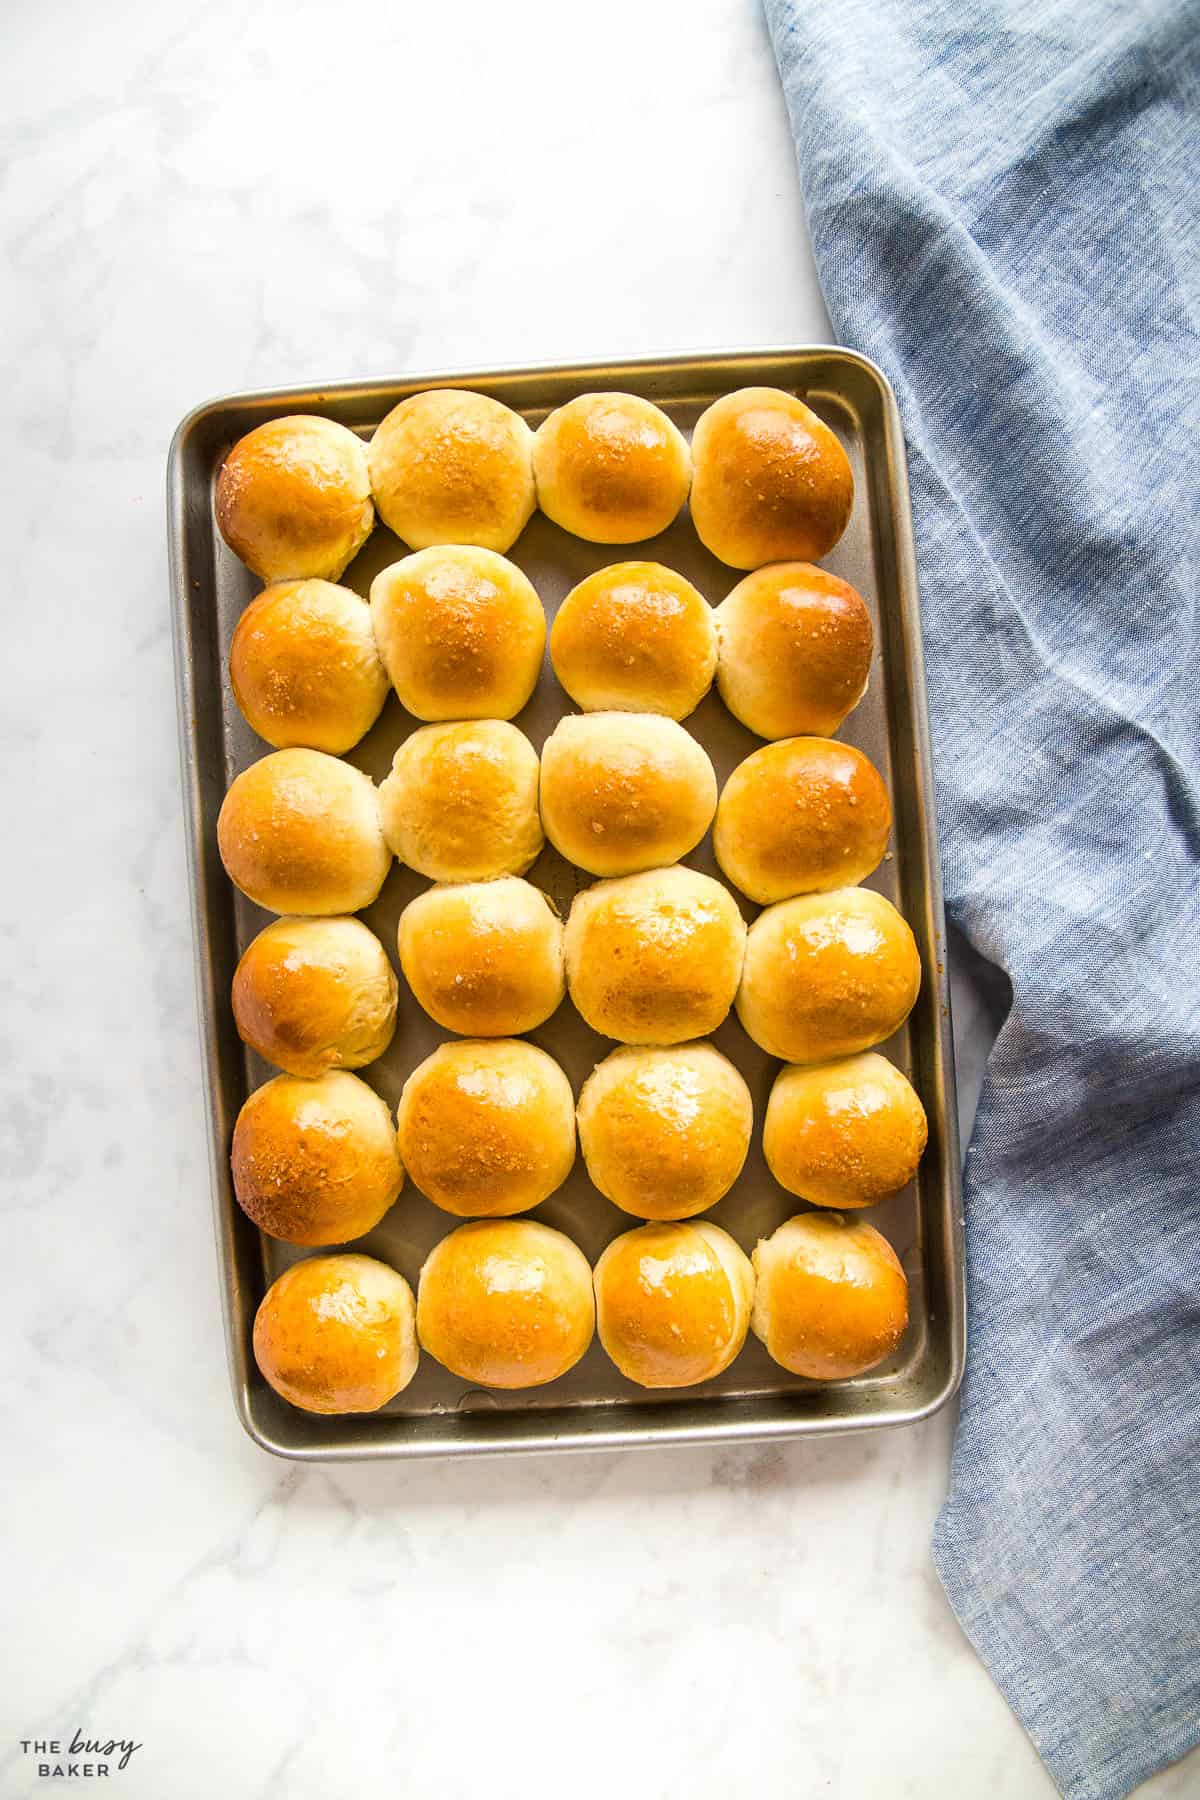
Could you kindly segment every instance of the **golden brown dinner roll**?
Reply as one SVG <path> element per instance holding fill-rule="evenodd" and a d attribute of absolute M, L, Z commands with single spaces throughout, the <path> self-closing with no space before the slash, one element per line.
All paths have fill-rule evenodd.
<path fill-rule="evenodd" d="M 449 545 L 424 549 L 383 569 L 371 584 L 370 611 L 380 652 L 402 705 L 418 719 L 439 721 L 487 717 L 507 719 L 519 712 L 530 698 L 540 672 L 546 637 L 545 615 L 535 589 L 522 571 L 492 550 L 470 545 Z"/>
<path fill-rule="evenodd" d="M 753 901 L 766 904 L 798 894 L 852 885 L 872 873 L 883 859 L 892 819 L 887 789 L 873 764 L 854 747 L 820 737 L 799 737 L 768 744 L 745 759 L 732 773 L 722 791 L 712 836 L 716 858 L 725 876 Z"/>
<path fill-rule="evenodd" d="M 355 1074 L 332 1070 L 313 1081 L 280 1074 L 252 1093 L 241 1108 L 233 1133 L 232 1172 L 237 1201 L 253 1222 L 269 1235 L 294 1244 L 314 1246 L 347 1242 L 375 1228 L 397 1198 L 405 1181 L 395 1133 L 386 1103 Z"/>
<path fill-rule="evenodd" d="M 438 389 L 411 396 L 390 411 L 375 432 L 369 447 L 370 480 L 379 514 L 391 530 L 414 550 L 441 544 L 479 545 L 503 553 L 513 545 L 534 510 L 535 492 L 531 461 L 533 434 L 520 415 L 490 397 L 464 390 Z"/>
<path fill-rule="evenodd" d="M 419 873 L 439 882 L 462 882 L 523 873 L 537 857 L 544 842 L 538 808 L 538 757 L 530 741 L 513 725 L 496 719 L 430 725 L 413 733 L 396 752 L 392 769 L 378 790 L 384 831 L 395 856 Z"/>
<path fill-rule="evenodd" d="M 238 888 L 260 907 L 282 914 L 329 915 L 356 912 L 376 899 L 392 863 L 380 819 L 379 797 L 369 777 L 349 763 L 317 751 L 299 748 L 276 751 L 254 763 L 235 779 L 223 801 L 218 820 L 218 847 L 226 872 Z"/>
<path fill-rule="evenodd" d="M 657 714 L 608 712 L 564 716 L 544 745 L 541 759 L 540 802 L 544 832 L 564 858 L 597 875 L 621 875 L 668 864 L 689 853 L 699 842 L 713 819 L 717 798 L 716 776 L 705 749 L 677 722 Z"/>
<path fill-rule="evenodd" d="M 736 1008 L 746 1033 L 769 1054 L 790 1062 L 811 1063 L 854 1054 L 888 1038 L 905 1021 L 918 995 L 922 971 L 915 940 L 906 921 L 889 901 L 870 890 L 854 887 L 783 901 L 763 911 L 750 929 Z"/>
<path fill-rule="evenodd" d="M 232 988 L 233 1013 L 240 1037 L 261 1056 L 293 1076 L 316 1077 L 331 1069 L 358 1069 L 382 1056 L 393 1036 L 397 1006 L 397 981 L 381 942 L 360 920 L 348 917 L 329 918 L 284 918 L 267 925 L 250 943 L 237 965 Z"/>
<path fill-rule="evenodd" d="M 576 1149 L 573 1093 L 564 1072 L 548 1053 L 519 1039 L 461 1040 L 441 1045 L 408 1077 L 397 1112 L 400 1154 L 415 1185 L 434 1204 L 461 1217 L 506 1216 L 535 1208 L 562 1184 L 573 1166 Z"/>
<path fill-rule="evenodd" d="M 583 1019 L 598 1033 L 632 1044 L 675 1044 L 713 1032 L 725 1019 L 737 988 L 746 941 L 746 927 L 734 899 L 718 881 L 685 867 L 675 866 L 602 882 L 578 894 L 572 904 L 564 936 L 568 990 Z"/>
<path fill-rule="evenodd" d="M 873 630 L 866 604 L 852 586 L 806 563 L 787 563 L 759 570 L 738 584 L 715 611 L 719 644 L 717 682 L 722 699 L 733 714 L 757 735 L 774 740 L 800 734 L 831 736 L 865 693 L 873 649 Z"/>
<path fill-rule="evenodd" d="M 581 1145 L 591 1181 L 600 1192 L 625 1211 L 643 1219 L 674 1220 L 689 1218 L 716 1204 L 732 1186 L 745 1163 L 754 1121 L 750 1089 L 734 1066 L 708 1042 L 694 1042 L 671 1047 L 624 1047 L 616 1050 L 597 1066 L 581 1090 L 577 1112 Z"/>
<path fill-rule="evenodd" d="M 388 678 L 376 645 L 369 607 L 357 593 L 324 580 L 282 581 L 268 588 L 243 611 L 232 638 L 229 661 L 231 683 L 239 708 L 255 733 L 277 748 L 302 746 L 339 754 L 355 746 L 377 720 L 387 696 Z"/>
<path fill-rule="evenodd" d="M 796 1195 L 819 1206 L 854 1209 L 869 1206 L 904 1187 L 913 1179 L 928 1139 L 927 1117 L 920 1100 L 905 1076 L 880 1054 L 869 1052 L 834 1061 L 782 1069 L 773 1086 L 764 1123 L 763 1146 L 768 1165 L 777 1182 Z"/>
<path fill-rule="evenodd" d="M 411 1382 L 418 1363 L 414 1300 L 408 1282 L 390 1266 L 362 1254 L 310 1257 L 291 1266 L 271 1285 L 257 1311 L 252 1338 L 257 1366 L 272 1388 L 293 1405 L 316 1414 L 372 1412 L 385 1404 Z"/>
<path fill-rule="evenodd" d="M 584 711 L 653 712 L 680 720 L 692 712 L 710 688 L 716 667 L 717 641 L 713 610 L 688 580 L 659 563 L 627 561 L 598 570 L 579 583 L 560 605 L 550 632 L 551 659 L 560 684 Z"/>
<path fill-rule="evenodd" d="M 224 461 L 216 484 L 215 507 L 218 526 L 228 546 L 265 582 L 310 578 L 337 579 L 365 542 L 374 524 L 366 446 L 347 427 L 318 416 L 297 415 L 268 421 L 239 440 Z"/>
<path fill-rule="evenodd" d="M 520 1389 L 544 1384 L 567 1372 L 585 1354 L 594 1333 L 595 1312 L 590 1267 L 578 1247 L 560 1232 L 530 1220 L 480 1220 L 457 1228 L 435 1246 L 422 1267 L 418 1285 L 417 1326 L 421 1346 L 454 1374 L 485 1387 Z"/>
<path fill-rule="evenodd" d="M 625 544 L 653 537 L 671 525 L 687 498 L 691 477 L 691 457 L 685 438 L 663 411 L 645 399 L 625 393 L 582 394 L 553 411 L 539 427 L 533 444 L 533 464 L 539 506 L 552 521 L 576 536 L 599 544 Z"/>
<path fill-rule="evenodd" d="M 701 541 L 717 558 L 736 568 L 750 569 L 789 559 L 816 559 L 826 555 L 844 533 L 853 504 L 854 484 L 849 461 L 836 435 L 810 408 L 792 394 L 773 388 L 748 388 L 719 398 L 700 417 L 692 435 L 693 479 L 690 514 Z"/>
<path fill-rule="evenodd" d="M 752 1256 L 756 1283 L 752 1328 L 774 1360 L 792 1373 L 816 1380 L 843 1380 L 871 1369 L 895 1350 L 906 1329 L 908 1314 L 908 1280 L 890 1243 L 867 1222 L 851 1222 L 834 1212 L 800 1214 L 781 1225 L 768 1240 L 760 1240 Z"/>
<path fill-rule="evenodd" d="M 420 1005 L 440 1026 L 467 1036 L 514 1036 L 534 1029 L 554 1012 L 566 994 L 561 921 L 543 892 L 516 876 L 484 882 L 433 886 L 408 904 L 399 920 L 398 947 L 402 970 Z"/>
<path fill-rule="evenodd" d="M 711 1379 L 725 1370 L 741 1350 L 748 1331 L 754 1292 L 754 1275 L 750 1261 L 729 1234 L 708 1222 L 652 1223 L 622 1234 L 608 1245 L 594 1268 L 598 1334 L 606 1353 L 625 1377 L 645 1388 L 685 1387 Z"/>

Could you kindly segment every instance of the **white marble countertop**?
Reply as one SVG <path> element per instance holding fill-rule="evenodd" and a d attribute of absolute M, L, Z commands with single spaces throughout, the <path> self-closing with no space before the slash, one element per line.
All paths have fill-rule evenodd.
<path fill-rule="evenodd" d="M 7 1641 L 0 1793 L 47 1792 L 20 1740 L 132 1737 L 141 1746 L 104 1790 L 140 1800 L 322 1800 L 382 1789 L 406 1797 L 762 1795 L 1036 1800 L 1052 1787 L 947 1609 L 926 1552 L 949 1461 L 950 1415 L 912 1431 L 783 1448 L 309 1470 L 271 1461 L 238 1431 L 227 1388 L 210 1221 L 176 747 L 163 520 L 163 461 L 174 424 L 214 392 L 352 376 L 826 337 L 771 49 L 754 0 L 614 0 L 586 15 L 539 0 L 433 6 L 303 0 L 210 0 L 202 7 L 59 0 L 6 14 L 0 67 L 5 178 L 0 228 L 12 294 L 2 346 L 6 452 L 4 747 L 3 1104 L 0 1161 L 11 1247 L 4 1424 Z M 1196 1761 L 1151 1786 L 1182 1797 Z"/>

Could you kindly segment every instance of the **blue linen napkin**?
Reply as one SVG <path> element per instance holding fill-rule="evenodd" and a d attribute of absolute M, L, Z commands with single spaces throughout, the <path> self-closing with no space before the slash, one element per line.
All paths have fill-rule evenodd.
<path fill-rule="evenodd" d="M 970 1351 L 950 1492 L 934 1533 L 934 1559 L 955 1612 L 1069 1800 L 1113 1800 L 1200 1739 L 1200 684 L 1196 631 L 1200 306 L 1200 11 L 1195 4 L 1118 0 L 765 0 L 794 130 L 818 269 L 838 336 L 882 365 L 897 389 L 910 451 L 948 912 L 977 951 L 1008 973 L 1014 1002 L 991 1058 L 966 1171 Z"/>

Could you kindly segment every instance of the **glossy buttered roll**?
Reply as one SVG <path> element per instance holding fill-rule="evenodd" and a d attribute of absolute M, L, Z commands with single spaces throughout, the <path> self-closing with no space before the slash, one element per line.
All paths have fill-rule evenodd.
<path fill-rule="evenodd" d="M 466 882 L 525 872 L 537 857 L 544 842 L 538 807 L 539 762 L 531 742 L 514 726 L 498 719 L 429 725 L 413 733 L 396 751 L 391 771 L 379 788 L 380 813 L 387 844 L 402 863 L 437 882 Z"/>
<path fill-rule="evenodd" d="M 520 877 L 502 877 L 497 880 L 431 887 L 408 904 L 399 920 L 398 947 L 402 971 L 420 1005 L 441 1027 L 466 1036 L 514 1036 L 533 1030 L 553 1014 L 566 994 L 562 922 L 544 893 Z"/>
<path fill-rule="evenodd" d="M 586 1352 L 594 1334 L 595 1312 L 591 1270 L 582 1252 L 566 1235 L 529 1219 L 477 1220 L 452 1231 L 435 1246 L 424 1263 L 418 1284 L 417 1327 L 420 1345 L 452 1373 L 478 1386 L 519 1390 L 545 1384 L 565 1374 Z"/>
<path fill-rule="evenodd" d="M 296 748 L 277 751 L 252 764 L 235 779 L 223 801 L 218 819 L 218 847 L 225 870 L 235 885 L 255 903 L 275 913 L 314 916 L 354 913 L 377 898 L 392 862 L 384 836 L 377 791 L 367 775 L 344 760 L 313 750 Z"/>
<path fill-rule="evenodd" d="M 396 978 L 380 940 L 359 920 L 351 917 L 281 919 L 269 924 L 252 941 L 239 960 L 232 987 L 232 1006 L 239 1035 L 255 1052 L 291 1075 L 313 1078 L 333 1069 L 356 1069 L 372 1063 L 386 1051 L 394 1033 L 398 994 Z"/>
<path fill-rule="evenodd" d="M 332 582 L 310 579 L 277 583 L 264 590 L 241 614 L 232 640 L 229 661 L 230 680 L 239 708 L 254 731 L 275 748 L 305 747 L 340 755 L 355 746 L 377 721 L 388 694 L 387 676 L 377 648 L 369 608 L 359 595 Z"/>
<path fill-rule="evenodd" d="M 287 1269 L 269 1288 L 258 1309 L 253 1329 L 253 1350 L 258 1367 L 270 1386 L 293 1406 L 317 1414 L 349 1414 L 376 1411 L 409 1385 L 419 1364 L 414 1299 L 407 1281 L 390 1266 L 362 1254 L 344 1254 L 306 1258 Z"/>
<path fill-rule="evenodd" d="M 864 600 L 851 585 L 808 563 L 787 562 L 760 569 L 740 582 L 714 612 L 719 642 L 717 681 L 722 700 L 736 718 L 758 735 L 771 740 L 806 735 L 831 736 L 866 692 L 873 650 L 873 626 Z"/>
<path fill-rule="evenodd" d="M 835 1061 L 782 1069 L 773 1085 L 764 1122 L 763 1149 L 771 1173 L 784 1188 L 815 1205 L 843 1209 L 867 1207 L 904 1188 L 915 1176 L 928 1139 L 927 1119 L 921 1101 L 905 1076 L 879 1053 L 867 1052 Z"/>
<path fill-rule="evenodd" d="M 335 581 L 364 544 L 374 524 L 366 445 L 345 426 L 320 416 L 293 415 L 266 422 L 237 441 L 218 473 L 215 496 L 216 522 L 228 546 L 266 583 L 309 577 Z"/>
<path fill-rule="evenodd" d="M 736 1008 L 747 1034 L 770 1055 L 793 1063 L 813 1063 L 858 1053 L 890 1037 L 906 1019 L 917 998 L 921 977 L 920 958 L 911 929 L 890 901 L 870 890 L 854 887 L 782 901 L 760 913 L 749 931 Z"/>
<path fill-rule="evenodd" d="M 908 1284 L 902 1267 L 889 1241 L 865 1221 L 850 1221 L 834 1211 L 797 1215 L 757 1245 L 752 1257 L 756 1280 L 752 1328 L 773 1359 L 793 1374 L 819 1381 L 845 1380 L 868 1371 L 896 1351 L 908 1322 Z"/>
<path fill-rule="evenodd" d="M 403 1087 L 397 1118 L 400 1154 L 414 1184 L 434 1204 L 460 1217 L 507 1216 L 535 1208 L 560 1186 L 570 1172 L 576 1155 L 574 1096 L 563 1070 L 545 1051 L 521 1039 L 460 1040 L 442 1045 L 414 1070 Z"/>
<path fill-rule="evenodd" d="M 709 756 L 681 725 L 659 714 L 597 713 L 564 716 L 544 745 L 541 759 L 540 806 L 545 835 L 567 860 L 594 874 L 613 877 L 673 863 L 696 847 L 711 823 L 717 804 L 717 780 Z"/>
<path fill-rule="evenodd" d="M 640 396 L 617 392 L 582 394 L 553 411 L 538 429 L 533 446 L 533 467 L 541 510 L 560 527 L 590 542 L 628 544 L 655 536 L 670 525 L 686 501 L 691 477 L 691 459 L 686 439 L 662 410 Z"/>
<path fill-rule="evenodd" d="M 420 720 L 435 721 L 514 717 L 529 701 L 540 672 L 546 637 L 545 615 L 535 589 L 523 572 L 496 552 L 473 545 L 450 545 L 424 549 L 384 568 L 370 585 L 370 616 L 387 674 L 404 708 Z"/>
<path fill-rule="evenodd" d="M 857 749 L 822 737 L 799 737 L 768 744 L 744 760 L 731 774 L 721 794 L 713 832 L 714 853 L 725 876 L 749 898 L 764 905 L 799 894 L 854 885 L 872 873 L 884 857 L 891 825 L 891 809 L 887 791 L 875 766 Z"/>
<path fill-rule="evenodd" d="M 716 1204 L 732 1187 L 744 1165 L 752 1134 L 753 1108 L 749 1087 L 731 1062 L 707 1042 L 694 1042 L 668 1047 L 625 1047 L 615 1050 L 596 1067 L 581 1089 L 577 1112 L 581 1147 L 593 1185 L 619 1208 L 641 1219 L 674 1220 L 689 1218 Z"/>
<path fill-rule="evenodd" d="M 577 895 L 571 907 L 564 938 L 568 991 L 581 1016 L 597 1033 L 631 1044 L 674 1044 L 711 1034 L 725 1019 L 738 987 L 746 941 L 746 927 L 733 896 L 718 881 L 681 865 L 598 883 Z"/>
<path fill-rule="evenodd" d="M 729 1234 L 712 1224 L 696 1221 L 689 1223 L 651 1223 L 618 1236 L 603 1252 L 594 1271 L 598 1333 L 605 1351 L 623 1375 L 640 1386 L 651 1389 L 687 1387 L 720 1375 L 740 1352 L 748 1332 L 754 1293 L 754 1275 L 750 1261 Z"/>
<path fill-rule="evenodd" d="M 502 553 L 511 547 L 534 511 L 535 491 L 531 458 L 533 433 L 519 415 L 491 397 L 469 391 L 446 388 L 426 391 L 405 399 L 389 412 L 374 433 L 368 452 L 371 486 L 380 516 L 391 530 L 413 550 L 444 544 L 476 545 Z"/>
<path fill-rule="evenodd" d="M 717 662 L 717 636 L 713 608 L 686 578 L 656 562 L 613 563 L 591 574 L 572 589 L 558 609 L 550 633 L 550 652 L 555 674 L 567 693 L 584 711 L 653 712 L 681 721 L 694 710 L 711 687 Z"/>
<path fill-rule="evenodd" d="M 346 1071 L 333 1071 L 311 1080 L 280 1074 L 252 1093 L 240 1110 L 232 1139 L 232 1176 L 237 1201 L 249 1218 L 270 1236 L 309 1247 L 349 1242 L 377 1226 L 400 1193 L 405 1179 L 395 1131 L 386 1103 L 360 1078 Z"/>
<path fill-rule="evenodd" d="M 780 389 L 755 387 L 722 396 L 703 412 L 693 432 L 692 519 L 701 541 L 719 559 L 736 568 L 749 569 L 790 559 L 820 559 L 835 545 L 845 530 L 853 505 L 854 485 L 850 463 L 835 433 L 799 398 Z"/>

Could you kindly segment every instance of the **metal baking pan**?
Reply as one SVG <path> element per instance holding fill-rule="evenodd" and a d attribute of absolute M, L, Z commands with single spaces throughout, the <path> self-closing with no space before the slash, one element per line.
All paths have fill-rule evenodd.
<path fill-rule="evenodd" d="M 913 1423 L 933 1412 L 954 1394 L 963 1367 L 965 1314 L 954 1074 L 916 576 L 901 425 L 893 393 L 878 368 L 842 348 L 800 348 L 496 372 L 443 374 L 236 396 L 202 405 L 180 424 L 169 455 L 169 516 L 177 685 L 216 1229 L 227 1342 L 238 1417 L 265 1450 L 306 1461 L 749 1441 Z M 897 1355 L 862 1378 L 838 1384 L 809 1383 L 779 1369 L 753 1337 L 728 1371 L 700 1388 L 653 1395 L 624 1381 L 596 1343 L 577 1367 L 547 1387 L 509 1394 L 472 1389 L 424 1355 L 412 1385 L 378 1414 L 327 1418 L 291 1409 L 260 1378 L 251 1353 L 252 1318 L 267 1284 L 302 1252 L 262 1237 L 237 1208 L 228 1158 L 234 1120 L 245 1095 L 274 1072 L 240 1044 L 230 1010 L 230 983 L 240 951 L 266 920 L 225 878 L 216 849 L 216 815 L 230 780 L 266 749 L 239 716 L 225 673 L 232 629 L 258 584 L 218 538 L 212 504 L 214 477 L 230 444 L 264 419 L 293 412 L 326 414 L 366 437 L 399 399 L 434 385 L 464 385 L 503 400 L 536 425 L 554 406 L 590 389 L 631 390 L 659 403 L 686 432 L 714 398 L 751 383 L 796 390 L 838 432 L 853 465 L 857 497 L 848 531 L 825 563 L 864 594 L 876 625 L 877 651 L 868 693 L 841 732 L 875 761 L 890 787 L 895 819 L 891 853 L 870 884 L 894 899 L 914 928 L 925 972 L 921 995 L 907 1026 L 882 1048 L 911 1076 L 930 1114 L 930 1143 L 915 1184 L 868 1215 L 893 1242 L 910 1280 L 911 1324 Z M 587 545 L 536 513 L 511 554 L 534 581 L 550 616 L 568 590 L 595 567 L 636 555 L 660 560 L 682 572 L 715 604 L 740 578 L 702 549 L 685 512 L 667 532 L 643 547 Z M 756 1139 L 737 1187 L 709 1214 L 747 1249 L 801 1206 L 772 1181 L 761 1155 L 760 1125 L 776 1065 L 749 1041 L 732 1014 L 714 1040 L 745 1074 L 756 1102 Z M 396 1266 L 414 1286 L 428 1248 L 456 1224 L 408 1185 L 387 1219 L 355 1247 Z M 535 1215 L 570 1235 L 593 1262 L 609 1240 L 635 1223 L 592 1189 L 580 1159 L 571 1178 Z M 401 985 L 399 1025 L 389 1055 L 361 1074 L 394 1106 L 406 1075 L 444 1036 Z M 532 1037 L 562 1063 L 576 1090 L 611 1045 L 584 1026 L 569 1001 Z M 720 781 L 759 742 L 727 713 L 714 691 L 685 723 L 711 753 Z M 414 722 L 393 698 L 351 759 L 379 781 Z M 394 957 L 397 915 L 424 880 L 397 867 L 365 917 Z M 547 666 L 530 704 L 516 722 L 538 746 L 569 705 Z M 379 526 L 343 579 L 360 592 L 405 548 Z M 564 911 L 584 878 L 548 847 L 529 875 Z M 716 874 L 708 839 L 688 861 Z"/>

